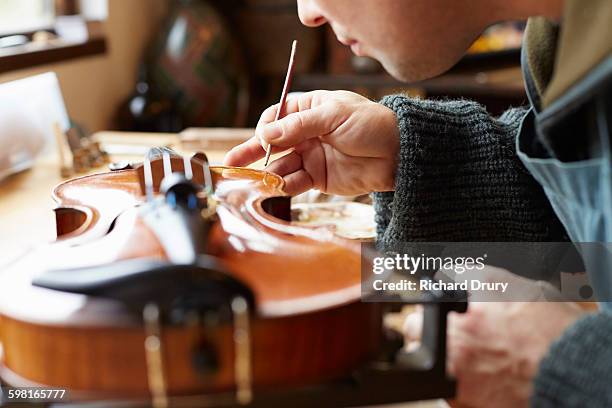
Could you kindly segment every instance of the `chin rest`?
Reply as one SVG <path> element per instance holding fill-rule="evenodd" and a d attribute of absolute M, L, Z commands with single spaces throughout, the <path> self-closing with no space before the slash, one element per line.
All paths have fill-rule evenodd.
<path fill-rule="evenodd" d="M 33 285 L 48 289 L 113 299 L 124 303 L 127 307 L 140 313 L 147 304 L 154 303 L 173 320 L 182 320 L 176 317 L 195 312 L 202 313 L 226 310 L 234 298 L 243 297 L 250 306 L 254 306 L 254 297 L 249 288 L 237 279 L 224 272 L 213 256 L 201 255 L 194 264 L 174 264 L 148 259 L 132 259 L 104 265 L 72 269 L 47 271 L 33 280 Z M 172 321 L 177 324 L 181 321 Z"/>

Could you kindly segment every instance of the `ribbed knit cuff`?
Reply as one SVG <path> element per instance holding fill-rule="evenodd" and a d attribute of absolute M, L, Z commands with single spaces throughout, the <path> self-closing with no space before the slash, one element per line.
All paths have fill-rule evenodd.
<path fill-rule="evenodd" d="M 534 390 L 531 400 L 531 407 L 587 407 L 591 408 L 612 407 L 612 313 L 600 312 L 582 318 L 565 331 L 561 337 L 553 343 L 548 353 L 541 363 L 534 382 Z"/>
<path fill-rule="evenodd" d="M 383 236 L 391 220 L 393 210 L 394 192 L 376 192 L 371 194 L 372 199 L 375 212 L 375 219 L 377 231 L 377 236 L 379 237 Z"/>
<path fill-rule="evenodd" d="M 468 100 L 438 101 L 414 99 L 399 94 L 382 98 L 381 103 L 393 110 L 397 116 L 400 133 L 400 147 L 395 192 L 372 193 L 376 214 L 379 242 L 418 241 L 510 241 L 524 242 L 537 241 L 561 241 L 567 239 L 564 231 L 553 212 L 539 184 L 531 177 L 518 158 L 515 151 L 515 138 L 525 109 L 512 109 L 497 119 L 491 117 L 482 106 Z"/>

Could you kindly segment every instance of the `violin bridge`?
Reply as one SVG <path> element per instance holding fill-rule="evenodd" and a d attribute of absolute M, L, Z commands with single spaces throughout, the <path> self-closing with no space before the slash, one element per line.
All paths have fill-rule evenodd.
<path fill-rule="evenodd" d="M 153 200 L 154 194 L 159 193 L 162 180 L 168 175 L 172 173 L 183 173 L 187 179 L 191 180 L 195 183 L 201 185 L 209 201 L 211 201 L 214 193 L 214 182 L 208 159 L 205 154 L 201 152 L 194 154 L 191 158 L 185 157 L 167 148 L 158 148 L 151 148 L 146 155 L 143 163 L 135 167 L 137 171 L 142 194 L 147 196 L 147 201 Z"/>

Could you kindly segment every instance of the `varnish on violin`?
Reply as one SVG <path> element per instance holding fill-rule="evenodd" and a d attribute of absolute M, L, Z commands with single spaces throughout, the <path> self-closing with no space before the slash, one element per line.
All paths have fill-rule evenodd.
<path fill-rule="evenodd" d="M 34 251 L 0 274 L 0 378 L 7 385 L 66 388 L 72 401 L 118 401 L 127 405 L 182 406 L 347 406 L 452 396 L 455 384 L 445 373 L 446 312 L 464 308 L 463 303 L 426 304 L 423 345 L 413 353 L 402 352 L 401 343 L 384 338 L 382 325 L 383 305 L 361 301 L 361 248 L 358 242 L 341 238 L 328 229 L 303 226 L 290 222 L 290 197 L 283 192 L 283 178 L 264 171 L 226 167 L 210 167 L 204 153 L 184 158 L 165 148 L 152 149 L 141 165 L 78 178 L 59 184 L 54 190 L 57 241 Z"/>

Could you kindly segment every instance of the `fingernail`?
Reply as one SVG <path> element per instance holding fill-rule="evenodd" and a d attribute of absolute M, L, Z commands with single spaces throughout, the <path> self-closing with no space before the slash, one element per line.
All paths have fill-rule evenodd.
<path fill-rule="evenodd" d="M 264 134 L 267 140 L 270 141 L 280 138 L 282 135 L 282 129 L 280 125 L 276 122 L 268 124 L 264 127 Z"/>

